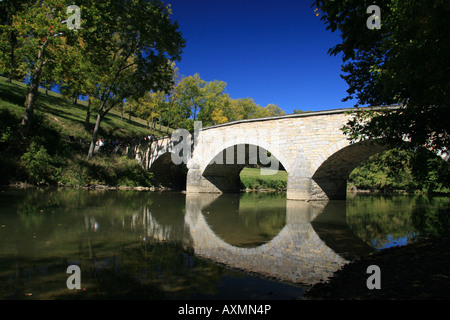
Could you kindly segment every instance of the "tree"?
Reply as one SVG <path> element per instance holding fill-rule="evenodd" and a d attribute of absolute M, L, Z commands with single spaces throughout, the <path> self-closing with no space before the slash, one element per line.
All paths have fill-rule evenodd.
<path fill-rule="evenodd" d="M 47 82 L 54 82 L 51 78 L 56 74 L 52 68 L 59 67 L 61 71 L 65 66 L 61 48 L 71 42 L 73 38 L 73 33 L 64 26 L 61 22 L 66 19 L 65 0 L 41 0 L 28 5 L 26 10 L 18 11 L 13 17 L 10 30 L 13 30 L 17 40 L 20 44 L 15 51 L 15 56 L 20 57 L 17 68 L 21 69 L 29 79 L 28 92 L 25 103 L 25 112 L 22 121 L 22 135 L 26 137 L 29 133 L 34 112 L 34 108 L 38 93 L 38 89 L 44 75 Z"/>
<path fill-rule="evenodd" d="M 259 117 L 272 117 L 285 115 L 285 111 L 282 110 L 278 105 L 272 104 L 268 104 L 266 107 L 262 108 L 261 109 L 260 115 L 257 116 Z"/>
<path fill-rule="evenodd" d="M 155 118 L 160 116 L 162 112 L 164 102 L 164 92 L 159 91 L 153 92 L 148 91 L 141 97 L 137 100 L 131 100 L 127 102 L 128 106 L 139 118 L 147 121 L 147 125 L 148 129 L 153 130 L 155 129 Z"/>
<path fill-rule="evenodd" d="M 181 114 L 183 114 L 188 117 L 185 120 L 185 125 L 186 129 L 193 129 L 193 121 L 197 120 L 202 121 L 203 126 L 207 126 L 225 122 L 229 119 L 224 114 L 224 110 L 228 97 L 225 92 L 227 84 L 222 81 L 216 80 L 208 82 L 202 79 L 199 74 L 194 74 L 194 76 L 183 77 L 178 84 L 175 89 Z"/>
<path fill-rule="evenodd" d="M 199 120 L 202 121 L 204 126 L 214 125 L 215 124 L 223 123 L 226 117 L 224 117 L 223 112 L 223 105 L 225 101 L 225 89 L 227 84 L 222 81 L 214 80 L 205 84 L 201 91 L 204 99 L 204 102 L 198 116 Z"/>
<path fill-rule="evenodd" d="M 312 111 L 304 111 L 301 109 L 294 109 L 293 112 L 293 114 L 301 114 L 310 112 Z"/>
<path fill-rule="evenodd" d="M 5 0 L 0 3 L 0 49 L 1 47 L 0 56 L 0 73 L 7 74 L 9 84 L 12 79 L 20 79 L 23 75 L 18 74 L 17 66 L 18 67 L 17 59 L 18 60 L 16 52 L 20 46 L 21 42 L 18 36 L 18 30 L 13 25 L 13 16 L 26 9 L 27 0 Z"/>
<path fill-rule="evenodd" d="M 61 93 L 71 100 L 72 104 L 76 103 L 79 96 L 87 97 L 87 102 L 85 122 L 84 126 L 86 131 L 90 131 L 90 119 L 91 113 L 95 104 L 91 104 L 95 99 L 94 95 L 97 89 L 98 75 L 93 72 L 90 63 L 83 58 L 81 48 L 85 45 L 79 37 L 79 42 L 77 47 L 65 47 L 66 64 L 70 65 L 70 67 L 60 79 L 60 87 Z"/>
<path fill-rule="evenodd" d="M 205 80 L 201 79 L 200 75 L 196 73 L 192 76 L 185 77 L 182 79 L 177 87 L 179 103 L 181 103 L 184 109 L 190 110 L 190 116 L 192 116 L 193 120 L 196 121 L 198 116 L 205 101 L 203 93 L 203 89 L 206 84 Z"/>
<path fill-rule="evenodd" d="M 246 119 L 250 119 L 255 117 L 255 113 L 257 112 L 258 106 L 255 102 L 253 98 L 250 98 L 246 97 L 248 98 L 243 98 L 237 99 L 236 104 L 234 107 L 236 114 L 236 120 Z"/>
<path fill-rule="evenodd" d="M 442 158 L 423 148 L 419 148 L 415 150 L 407 150 L 396 148 L 381 153 L 373 156 L 359 166 L 349 175 L 349 182 L 359 189 L 391 191 L 400 190 L 434 192 L 448 192 L 450 189 L 450 167 Z"/>
<path fill-rule="evenodd" d="M 428 1 L 410 0 L 386 0 L 368 1 L 352 0 L 334 1 L 316 0 L 313 5 L 323 12 L 322 19 L 331 31 L 340 31 L 342 42 L 329 50 L 332 55 L 342 54 L 344 64 L 342 67 L 343 79 L 349 84 L 348 95 L 344 100 L 357 99 L 356 108 L 360 105 L 383 106 L 398 105 L 398 109 L 386 108 L 376 112 L 357 108 L 356 117 L 343 128 L 354 141 L 365 139 L 382 139 L 393 146 L 400 146 L 406 138 L 411 142 L 410 147 L 424 146 L 437 152 L 449 152 L 450 141 L 449 126 L 450 108 L 449 104 L 450 84 L 448 57 L 450 50 L 450 29 L 446 26 L 450 12 L 450 2 L 443 0 Z M 365 12 L 372 3 L 378 5 L 381 12 L 381 29 L 370 29 L 365 26 L 370 16 Z"/>
<path fill-rule="evenodd" d="M 100 101 L 96 121 L 88 154 L 88 158 L 92 158 L 101 122 L 109 111 L 117 105 L 128 99 L 137 100 L 149 91 L 168 91 L 171 87 L 173 76 L 172 62 L 180 59 L 185 42 L 178 30 L 178 24 L 170 19 L 171 9 L 160 1 L 138 0 L 85 0 L 83 8 L 83 20 L 81 32 L 82 38 L 86 45 L 83 55 L 90 65 L 92 71 L 98 78 L 96 89 L 93 95 Z"/>
<path fill-rule="evenodd" d="M 166 126 L 167 127 L 166 132 L 168 135 L 169 129 L 173 120 L 178 118 L 177 116 L 179 113 L 180 109 L 178 106 L 178 95 L 177 86 L 179 83 L 179 69 L 172 62 L 172 67 L 174 71 L 173 76 L 173 84 L 169 91 L 166 94 L 165 101 L 166 99 L 166 110 L 165 114 Z"/>

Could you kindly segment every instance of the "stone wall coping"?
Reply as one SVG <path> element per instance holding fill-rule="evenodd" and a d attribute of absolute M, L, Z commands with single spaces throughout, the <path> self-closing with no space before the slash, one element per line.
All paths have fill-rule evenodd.
<path fill-rule="evenodd" d="M 268 121 L 286 119 L 303 117 L 322 116 L 336 114 L 343 114 L 347 112 L 361 110 L 376 110 L 389 109 L 394 110 L 400 108 L 400 106 L 393 105 L 395 106 L 377 106 L 369 107 L 347 108 L 343 108 L 333 109 L 318 111 L 306 112 L 299 114 L 292 114 L 279 116 L 259 118 L 246 119 L 229 122 L 201 128 L 200 131 L 202 131 L 240 124 L 247 123 Z M 156 139 L 157 140 L 162 140 L 172 138 L 169 136 L 164 136 Z M 191 133 L 195 132 L 192 129 Z"/>
<path fill-rule="evenodd" d="M 245 123 L 257 122 L 262 121 L 268 121 L 286 119 L 303 117 L 320 116 L 336 114 L 341 114 L 352 111 L 363 110 L 361 109 L 368 110 L 376 110 L 389 109 L 394 110 L 399 108 L 399 106 L 374 106 L 372 107 L 346 108 L 333 109 L 318 111 L 306 112 L 298 114 L 292 114 L 279 116 L 259 118 L 248 119 L 238 120 L 221 124 L 219 124 L 202 128 L 201 131 L 223 127 L 228 126 Z"/>

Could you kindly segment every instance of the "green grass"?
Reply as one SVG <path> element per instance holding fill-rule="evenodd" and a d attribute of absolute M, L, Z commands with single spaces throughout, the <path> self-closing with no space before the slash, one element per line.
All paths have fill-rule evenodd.
<path fill-rule="evenodd" d="M 91 137 L 91 130 L 87 131 L 84 127 L 85 117 L 86 119 L 87 102 L 79 100 L 77 104 L 73 105 L 59 93 L 49 91 L 47 96 L 44 90 L 40 88 L 35 113 L 44 117 L 48 124 L 53 127 L 64 136 L 72 136 L 77 139 L 89 141 Z M 150 132 L 156 136 L 166 136 L 167 127 L 161 125 L 161 130 L 150 131 L 147 127 L 146 121 L 132 116 L 130 121 L 128 115 L 124 114 L 123 120 L 121 118 L 120 111 L 112 109 L 106 116 L 101 125 L 99 138 L 112 139 L 129 139 L 135 137 L 147 136 Z M 25 99 L 27 92 L 26 84 L 16 81 L 8 83 L 5 77 L 0 77 L 0 110 L 7 110 L 15 114 L 19 117 L 23 117 Z M 92 110 L 90 122 L 92 130 L 95 121 L 96 113 Z M 169 136 L 173 130 L 169 128 Z"/>
<path fill-rule="evenodd" d="M 282 190 L 287 187 L 287 172 L 283 170 L 273 171 L 276 174 L 270 175 L 261 175 L 261 170 L 256 168 L 244 168 L 240 174 L 241 182 L 245 188 L 255 190 L 267 189 Z"/>

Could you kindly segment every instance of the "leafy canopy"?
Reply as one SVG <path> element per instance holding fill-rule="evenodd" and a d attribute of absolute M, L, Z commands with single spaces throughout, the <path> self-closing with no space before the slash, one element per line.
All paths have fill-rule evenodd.
<path fill-rule="evenodd" d="M 357 110 L 355 119 L 348 123 L 344 128 L 353 140 L 380 138 L 393 145 L 400 145 L 404 139 L 410 140 L 413 147 L 424 146 L 435 151 L 448 152 L 450 144 L 449 127 L 450 108 L 449 103 L 449 94 L 450 90 L 448 54 L 450 50 L 450 29 L 447 25 L 450 12 L 450 3 L 445 0 L 424 1 L 420 0 L 346 0 L 334 1 L 316 0 L 313 5 L 323 12 L 322 19 L 330 31 L 340 31 L 342 42 L 331 48 L 328 53 L 332 55 L 343 54 L 342 78 L 349 84 L 348 95 L 344 100 L 357 99 L 356 107 L 361 105 L 380 106 L 399 105 L 398 109 L 385 109 L 379 112 Z M 370 29 L 366 28 L 366 22 L 370 15 L 365 11 L 372 4 L 379 5 L 381 12 L 381 29 Z"/>

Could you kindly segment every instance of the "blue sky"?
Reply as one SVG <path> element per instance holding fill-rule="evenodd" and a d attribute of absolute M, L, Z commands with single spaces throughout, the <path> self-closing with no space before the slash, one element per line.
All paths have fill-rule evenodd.
<path fill-rule="evenodd" d="M 197 73 L 206 81 L 220 80 L 227 83 L 227 93 L 233 98 L 253 98 L 255 102 L 263 107 L 270 103 L 276 104 L 289 114 L 295 109 L 316 111 L 352 107 L 354 102 L 342 102 L 348 87 L 344 80 L 340 78 L 342 61 L 340 56 L 331 56 L 327 54 L 329 48 L 340 42 L 339 34 L 325 30 L 325 25 L 315 13 L 310 0 L 165 0 L 172 5 L 173 17 L 180 25 L 180 30 L 187 42 L 183 52 L 181 61 L 177 63 L 181 75 L 188 76 Z"/>

